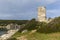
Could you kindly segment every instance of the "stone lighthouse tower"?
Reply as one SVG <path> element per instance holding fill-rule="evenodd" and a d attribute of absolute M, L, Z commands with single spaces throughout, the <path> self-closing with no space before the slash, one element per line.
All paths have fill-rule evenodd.
<path fill-rule="evenodd" d="M 39 7 L 38 10 L 38 21 L 41 22 L 46 22 L 46 9 L 43 5 L 42 7 Z"/>

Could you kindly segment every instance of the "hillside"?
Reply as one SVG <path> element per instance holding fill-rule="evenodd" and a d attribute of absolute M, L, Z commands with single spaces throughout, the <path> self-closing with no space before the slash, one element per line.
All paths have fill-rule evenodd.
<path fill-rule="evenodd" d="M 4 26 L 11 23 L 15 23 L 20 25 L 24 24 L 29 20 L 0 20 L 0 25 L 3 26 Z"/>
<path fill-rule="evenodd" d="M 20 30 L 9 39 L 12 40 L 18 40 L 16 39 L 23 40 L 60 40 L 60 17 L 55 17 L 57 18 L 53 18 L 55 19 L 53 20 L 47 24 L 48 23 L 42 22 L 38 22 L 34 20 L 36 19 L 32 20 L 34 19 L 31 20 L 27 23 L 26 24 L 24 28 L 22 28 L 28 30 L 26 33 L 22 33 L 23 30 L 21 32 Z M 37 31 L 31 34 L 30 34 L 32 30 L 37 30 Z"/>

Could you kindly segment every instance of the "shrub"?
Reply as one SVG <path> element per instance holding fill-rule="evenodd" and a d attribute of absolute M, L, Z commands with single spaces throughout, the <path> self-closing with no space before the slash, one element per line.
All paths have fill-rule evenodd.
<path fill-rule="evenodd" d="M 36 29 L 37 27 L 36 28 L 37 24 L 37 21 L 34 19 L 31 20 L 25 25 L 25 29 L 30 30 Z"/>
<path fill-rule="evenodd" d="M 29 31 L 37 28 L 36 25 L 37 25 L 37 21 L 34 19 L 32 19 L 28 21 L 23 28 L 18 31 L 20 32 L 26 29 Z"/>
<path fill-rule="evenodd" d="M 43 22 L 39 24 L 39 28 L 38 31 L 44 33 L 49 33 L 56 32 L 60 32 L 60 17 L 56 17 L 56 18 L 52 20 L 52 21 L 47 24 L 46 24 Z"/>

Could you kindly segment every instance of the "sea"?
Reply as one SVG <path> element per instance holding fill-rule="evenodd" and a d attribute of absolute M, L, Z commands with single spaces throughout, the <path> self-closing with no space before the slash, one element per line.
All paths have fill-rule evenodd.
<path fill-rule="evenodd" d="M 0 31 L 0 36 L 7 33 L 7 31 Z"/>

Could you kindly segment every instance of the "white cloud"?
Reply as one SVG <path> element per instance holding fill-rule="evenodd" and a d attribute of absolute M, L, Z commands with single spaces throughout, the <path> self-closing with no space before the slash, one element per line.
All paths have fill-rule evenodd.
<path fill-rule="evenodd" d="M 0 0 L 0 17 L 5 18 L 5 17 L 8 18 L 8 17 L 13 17 L 14 16 L 15 18 L 16 14 L 19 14 L 20 13 L 20 15 L 17 16 L 21 16 L 21 19 L 23 15 L 26 15 L 26 18 L 29 18 L 27 17 L 28 15 L 31 16 L 31 19 L 32 17 L 35 17 L 36 14 L 33 13 L 36 13 L 34 10 L 36 10 L 35 8 L 37 8 L 38 6 L 40 6 L 40 5 L 49 5 L 54 3 L 59 3 L 57 1 L 59 1 L 59 0 Z M 49 13 L 49 14 L 54 14 L 56 16 L 56 15 L 60 15 L 60 9 L 58 10 L 57 9 L 53 9 L 53 10 L 47 10 L 47 13 Z M 29 11 L 32 10 L 32 8 L 34 9 L 33 12 Z M 15 15 L 14 13 L 16 13 Z M 25 16 L 23 18 L 24 18 Z M 54 6 L 53 6 L 54 7 Z M 50 8 L 49 8 L 50 9 Z M 22 12 L 22 13 L 21 12 Z M 27 13 L 26 12 L 27 12 Z M 6 14 L 5 14 L 6 13 Z M 25 13 L 26 13 L 26 14 Z M 34 15 L 34 16 L 33 15 Z"/>
<path fill-rule="evenodd" d="M 48 4 L 51 4 L 57 2 L 59 0 L 46 0 L 47 5 Z"/>
<path fill-rule="evenodd" d="M 59 16 L 60 16 L 60 9 L 55 9 L 51 10 L 47 10 L 47 16 L 49 16 L 53 18 Z"/>
<path fill-rule="evenodd" d="M 56 14 L 60 14 L 60 9 L 54 9 L 52 10 L 48 10 L 46 11 L 52 13 Z"/>

